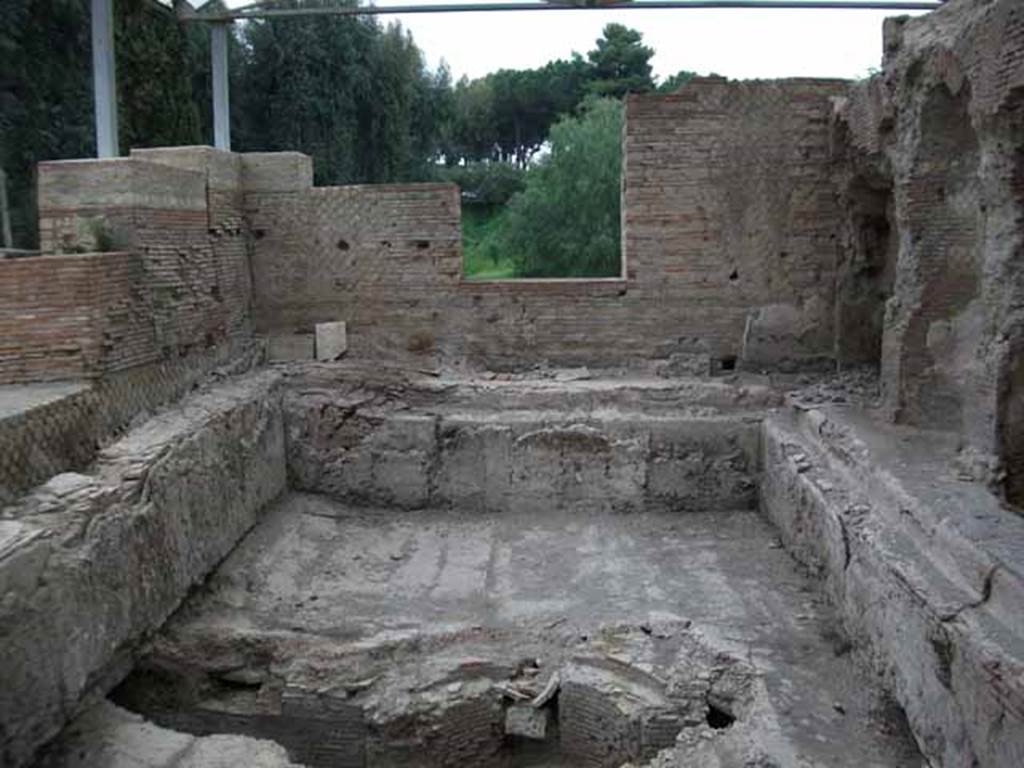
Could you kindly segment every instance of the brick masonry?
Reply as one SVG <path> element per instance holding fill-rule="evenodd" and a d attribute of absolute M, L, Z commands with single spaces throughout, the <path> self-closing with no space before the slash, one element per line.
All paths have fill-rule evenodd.
<path fill-rule="evenodd" d="M 40 222 L 43 247 L 60 253 L 0 261 L 0 384 L 65 380 L 81 380 L 89 384 L 74 394 L 25 411 L 6 415 L 0 422 L 0 505 L 56 473 L 87 465 L 101 447 L 139 415 L 182 396 L 217 368 L 244 369 L 260 356 L 250 330 L 251 288 L 246 229 L 242 214 L 242 162 L 238 155 L 200 147 L 135 151 L 132 158 L 40 164 Z M 77 252 L 106 245 L 125 250 L 87 253 Z"/>
<path fill-rule="evenodd" d="M 143 264 L 137 254 L 116 252 L 52 256 L 0 261 L 0 382 L 39 381 L 92 377 L 106 371 L 154 360 L 154 331 L 135 296 L 135 287 L 144 280 Z"/>
<path fill-rule="evenodd" d="M 894 420 L 960 431 L 979 454 L 980 471 L 1010 470 L 1011 484 L 1024 489 L 1024 463 L 1024 320 L 1019 309 L 1023 163 L 1020 95 L 1024 86 L 1024 10 L 1011 0 L 953 0 L 935 14 L 886 23 L 884 75 L 858 83 L 807 79 L 741 82 L 699 77 L 675 93 L 631 96 L 626 103 L 623 180 L 623 275 L 613 279 L 483 282 L 462 279 L 459 191 L 437 184 L 313 188 L 311 159 L 297 153 L 232 154 L 202 147 L 134 151 L 131 158 L 40 165 L 40 227 L 43 246 L 64 255 L 0 262 L 0 383 L 105 376 L 227 349 L 256 330 L 281 348 L 309 358 L 316 323 L 346 322 L 350 358 L 383 363 L 515 370 L 540 364 L 614 367 L 665 362 L 669 369 L 801 369 L 845 362 L 882 364 L 886 411 Z M 77 253 L 100 244 L 117 247 L 112 253 Z"/>
<path fill-rule="evenodd" d="M 74 388 L 72 392 L 0 417 L 0 508 L 15 501 L 19 495 L 58 473 L 87 466 L 101 449 L 138 418 L 176 400 L 200 385 L 216 370 L 238 373 L 254 367 L 261 357 L 262 347 L 247 341 L 238 341 L 183 357 L 113 372 Z"/>
<path fill-rule="evenodd" d="M 204 148 L 185 148 L 170 150 L 144 150 L 129 158 L 104 161 L 68 161 L 40 164 L 40 230 L 43 249 L 62 254 L 0 262 L 0 291 L 4 300 L 0 316 L 5 331 L 0 352 L 0 383 L 77 378 L 97 378 L 116 371 L 188 356 L 249 335 L 251 288 L 242 210 L 241 173 L 239 156 Z M 112 247 L 122 252 L 82 253 L 78 251 Z"/>
<path fill-rule="evenodd" d="M 350 356 L 509 369 L 541 363 L 613 366 L 698 352 L 724 361 L 741 359 L 756 367 L 804 367 L 832 357 L 832 297 L 839 213 L 831 182 L 829 150 L 831 99 L 846 87 L 842 81 L 806 80 L 742 83 L 702 77 L 677 94 L 630 97 L 627 106 L 623 187 L 625 275 L 620 279 L 523 281 L 486 283 L 462 280 L 459 200 L 454 186 L 434 185 L 311 188 L 308 175 L 281 172 L 285 189 L 274 189 L 269 180 L 244 200 L 253 234 L 254 323 L 259 332 L 310 335 L 316 322 L 343 320 L 348 324 Z"/>
<path fill-rule="evenodd" d="M 44 248 L 65 252 L 115 243 L 125 253 L 73 254 L 0 264 L 7 275 L 0 286 L 22 299 L 10 303 L 12 328 L 0 358 L 0 382 L 91 377 L 195 354 L 249 334 L 249 318 L 260 333 L 275 335 L 313 334 L 316 322 L 346 321 L 351 356 L 430 365 L 449 363 L 504 369 L 543 363 L 611 366 L 690 355 L 756 367 L 791 368 L 817 364 L 832 357 L 832 293 L 838 246 L 835 235 L 839 214 L 831 185 L 829 154 L 831 99 L 845 87 L 840 81 L 801 80 L 740 83 L 704 77 L 676 94 L 633 97 L 627 103 L 623 184 L 625 274 L 617 279 L 482 283 L 462 280 L 459 200 L 456 187 L 430 184 L 313 188 L 310 159 L 296 153 L 237 155 L 200 147 L 135 151 L 129 159 L 45 163 L 40 166 L 40 226 Z M 48 280 L 56 264 L 63 279 Z"/>

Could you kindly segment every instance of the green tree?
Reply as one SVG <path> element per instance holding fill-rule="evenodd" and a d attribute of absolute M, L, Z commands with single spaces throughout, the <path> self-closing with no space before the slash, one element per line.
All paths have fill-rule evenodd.
<path fill-rule="evenodd" d="M 6 4 L 7 11 L 0 33 L 0 164 L 7 172 L 15 245 L 32 248 L 36 240 L 33 167 L 37 160 L 89 155 L 95 152 L 88 63 L 90 50 L 88 21 L 83 4 L 74 0 L 20 0 Z"/>
<path fill-rule="evenodd" d="M 697 73 L 686 70 L 680 70 L 680 71 L 668 77 L 658 85 L 657 90 L 663 93 L 668 93 L 675 92 L 693 78 L 697 76 Z"/>
<path fill-rule="evenodd" d="M 524 169 L 544 144 L 551 127 L 558 118 L 574 111 L 586 95 L 593 68 L 577 54 L 570 59 L 553 61 L 538 69 L 524 70 L 501 70 L 471 81 L 464 78 L 454 87 L 454 125 L 445 155 L 449 162 L 493 160 L 508 162 Z"/>
<path fill-rule="evenodd" d="M 449 133 L 450 139 L 445 152 L 446 159 L 449 164 L 455 164 L 462 160 L 476 160 L 493 159 L 497 150 L 497 132 L 493 118 L 494 98 L 492 83 L 489 79 L 483 78 L 471 80 L 464 76 L 455 86 L 453 97 L 454 103 L 452 128 Z"/>
<path fill-rule="evenodd" d="M 440 125 L 445 109 L 438 109 L 437 91 L 446 87 L 444 74 L 440 80 L 426 70 L 421 53 L 407 33 L 396 23 L 384 30 L 372 17 L 317 17 L 253 20 L 244 26 L 242 39 L 247 55 L 241 109 L 246 128 L 239 149 L 303 151 L 313 156 L 317 183 L 383 182 L 421 178 L 428 174 L 427 166 L 441 154 Z M 287 7 L 318 7 L 332 0 L 288 0 Z"/>
<path fill-rule="evenodd" d="M 187 32 L 174 16 L 157 10 L 147 0 L 116 0 L 116 44 L 119 104 L 119 136 L 122 147 L 165 146 L 200 143 L 203 136 L 199 122 L 199 112 L 193 99 L 190 55 L 191 47 Z"/>
<path fill-rule="evenodd" d="M 586 97 L 589 85 L 593 78 L 593 69 L 580 54 L 574 52 L 568 60 L 561 59 L 550 62 L 539 70 L 543 85 L 543 94 L 545 101 L 545 112 L 552 124 L 559 117 L 573 113 Z"/>
<path fill-rule="evenodd" d="M 516 263 L 516 277 L 613 276 L 620 273 L 620 193 L 622 106 L 620 101 L 612 99 L 595 99 L 586 103 L 579 115 L 564 118 L 551 129 L 550 152 L 528 171 L 524 190 L 514 197 L 482 248 L 492 262 L 498 263 L 508 254 Z"/>
<path fill-rule="evenodd" d="M 313 155 L 317 183 L 334 183 L 365 180 L 355 148 L 359 137 L 360 119 L 371 122 L 359 113 L 372 91 L 370 68 L 375 27 L 362 18 L 301 18 L 252 20 L 242 29 L 242 41 L 247 57 L 242 87 L 236 102 L 248 134 L 237 146 L 244 150 L 298 150 Z M 292 7 L 318 5 L 313 2 L 290 2 L 281 6 Z"/>
<path fill-rule="evenodd" d="M 469 206 L 485 207 L 490 212 L 507 203 L 515 194 L 523 189 L 525 172 L 511 164 L 498 161 L 477 161 L 438 169 L 436 175 L 439 180 L 457 184 L 461 189 L 463 200 L 463 211 Z"/>
<path fill-rule="evenodd" d="M 640 93 L 654 90 L 650 60 L 654 54 L 653 49 L 643 45 L 641 33 L 617 23 L 612 23 L 605 26 L 602 37 L 597 40 L 595 49 L 589 52 L 588 58 L 593 68 L 591 89 L 596 95 L 620 98 L 628 92 Z"/>

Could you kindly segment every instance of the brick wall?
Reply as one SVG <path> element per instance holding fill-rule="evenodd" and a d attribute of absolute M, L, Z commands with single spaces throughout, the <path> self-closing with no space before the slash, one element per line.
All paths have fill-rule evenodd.
<path fill-rule="evenodd" d="M 153 331 L 138 300 L 137 288 L 142 276 L 141 260 L 136 254 L 115 252 L 39 257 L 0 261 L 0 382 L 39 381 L 92 377 L 104 371 L 150 362 L 154 358 Z"/>
<path fill-rule="evenodd" d="M 76 379 L 89 381 L 85 388 L 38 408 L 5 410 L 0 425 L 0 505 L 55 473 L 87 465 L 97 448 L 141 413 L 179 397 L 219 366 L 248 367 L 255 358 L 250 329 L 251 286 L 246 233 L 242 212 L 241 161 L 237 155 L 202 147 L 141 151 L 128 159 L 45 163 L 40 166 L 40 228 L 44 247 L 69 253 L 0 261 L 0 384 Z M 77 253 L 98 245 L 121 247 L 125 252 Z M 2 393 L 16 400 L 27 387 L 7 387 Z"/>
<path fill-rule="evenodd" d="M 283 192 L 265 191 L 246 194 L 246 209 L 254 240 L 253 257 L 255 324 L 259 331 L 313 332 L 313 323 L 348 318 L 352 353 L 370 355 L 388 351 L 388 345 L 416 335 L 436 336 L 441 323 L 438 311 L 452 299 L 461 268 L 458 189 L 450 185 L 370 186 L 315 188 Z"/>
<path fill-rule="evenodd" d="M 841 81 L 801 80 L 735 84 L 718 79 L 697 79 L 678 94 L 631 97 L 627 104 L 623 198 L 626 274 L 622 279 L 525 281 L 484 283 L 462 280 L 458 196 L 455 187 L 434 185 L 310 188 L 311 174 L 280 172 L 283 182 L 275 187 L 273 174 L 263 173 L 261 189 L 246 193 L 245 206 L 253 234 L 254 326 L 265 333 L 310 333 L 316 321 L 346 320 L 352 356 L 457 363 L 504 369 L 540 363 L 612 366 L 696 354 L 722 361 L 739 358 L 757 367 L 799 367 L 832 357 L 832 298 L 838 246 L 835 237 L 839 213 L 831 183 L 829 152 L 830 98 L 845 88 Z"/>
<path fill-rule="evenodd" d="M 251 282 L 243 207 L 243 165 L 241 156 L 207 147 L 182 147 L 163 149 L 132 150 L 132 158 L 198 173 L 205 180 L 202 202 L 203 214 L 197 222 L 190 223 L 187 232 L 188 253 L 182 247 L 181 232 L 156 222 L 141 233 L 151 263 L 159 260 L 153 271 L 170 272 L 165 284 L 171 286 L 171 295 L 166 307 L 168 317 L 173 319 L 173 335 L 168 334 L 167 343 L 189 346 L 218 343 L 230 336 L 244 336 L 250 332 Z M 188 259 L 188 272 L 182 278 L 182 258 Z"/>
<path fill-rule="evenodd" d="M 59 254 L 0 262 L 0 318 L 5 332 L 0 343 L 0 383 L 104 376 L 110 372 L 188 356 L 250 335 L 251 284 L 242 207 L 241 173 L 239 156 L 203 147 L 141 151 L 127 159 L 43 163 L 39 165 L 40 229 L 43 248 Z M 93 248 L 114 246 L 125 253 L 76 253 Z"/>
<path fill-rule="evenodd" d="M 664 330 L 704 340 L 717 356 L 740 355 L 749 365 L 773 367 L 831 357 L 834 274 L 838 253 L 836 237 L 840 213 L 832 184 L 828 126 L 834 97 L 846 91 L 845 81 L 805 80 L 734 82 L 700 77 L 672 95 L 631 97 L 627 105 L 623 196 L 627 263 L 631 279 L 631 294 L 641 306 L 658 308 L 647 316 L 647 329 L 658 328 L 659 318 L 675 320 Z"/>

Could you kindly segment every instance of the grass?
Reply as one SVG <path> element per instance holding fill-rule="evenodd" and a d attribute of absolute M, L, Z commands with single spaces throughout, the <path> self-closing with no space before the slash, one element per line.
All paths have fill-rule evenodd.
<path fill-rule="evenodd" d="M 464 276 L 468 279 L 483 280 L 511 279 L 516 277 L 514 262 L 510 259 L 493 260 L 483 254 L 481 245 L 498 222 L 502 211 L 502 207 L 464 205 L 462 209 L 463 257 L 463 266 Z"/>

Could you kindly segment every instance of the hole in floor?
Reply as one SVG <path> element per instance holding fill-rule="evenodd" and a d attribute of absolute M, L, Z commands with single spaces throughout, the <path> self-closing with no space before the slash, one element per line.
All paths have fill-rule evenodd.
<path fill-rule="evenodd" d="M 557 766 L 618 766 L 652 760 L 662 750 L 674 747 L 683 729 L 730 727 L 736 720 L 721 707 L 707 705 L 710 698 L 720 697 L 719 681 L 728 680 L 728 695 L 750 700 L 755 670 L 746 662 L 710 645 L 685 622 L 661 622 L 652 627 L 610 625 L 589 641 L 553 642 L 542 635 L 490 631 L 460 637 L 440 636 L 399 643 L 384 641 L 336 655 L 317 671 L 319 688 L 290 684 L 271 670 L 281 664 L 324 664 L 324 658 L 284 659 L 284 649 L 241 644 L 229 649 L 206 643 L 208 655 L 191 657 L 182 647 L 175 659 L 147 659 L 110 695 L 113 703 L 144 715 L 162 727 L 199 735 L 230 733 L 277 741 L 295 761 L 313 768 L 344 766 L 472 766 L 510 768 L 553 768 Z"/>
<path fill-rule="evenodd" d="M 706 721 L 711 728 L 720 730 L 728 728 L 735 723 L 736 718 L 725 710 L 713 704 L 709 703 Z"/>

